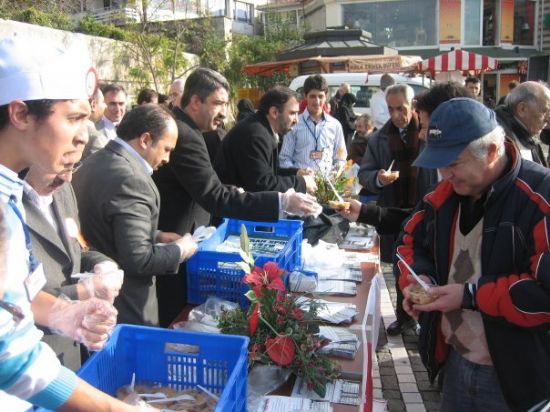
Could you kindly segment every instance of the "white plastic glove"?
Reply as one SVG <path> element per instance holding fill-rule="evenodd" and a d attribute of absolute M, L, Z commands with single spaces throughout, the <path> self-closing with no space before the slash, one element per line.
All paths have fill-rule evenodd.
<path fill-rule="evenodd" d="M 317 217 L 322 212 L 322 208 L 316 201 L 315 197 L 308 194 L 298 193 L 292 188 L 282 194 L 281 209 L 284 213 L 301 217 L 312 216 Z"/>
<path fill-rule="evenodd" d="M 94 265 L 94 275 L 84 278 L 79 281 L 84 287 L 87 293 L 87 298 L 96 297 L 107 301 L 113 303 L 115 299 L 118 295 L 122 285 L 124 272 L 112 261 L 104 261 Z"/>
<path fill-rule="evenodd" d="M 191 234 L 187 233 L 179 239 L 174 242 L 180 249 L 180 263 L 187 260 L 196 253 L 198 245 L 191 235 Z"/>
<path fill-rule="evenodd" d="M 53 331 L 57 333 L 71 338 L 85 345 L 89 350 L 96 351 L 102 349 L 116 323 L 117 311 L 111 304 L 104 300 L 93 298 L 82 301 L 73 301 L 59 297 L 51 308 L 48 315 L 48 322 L 47 326 Z"/>

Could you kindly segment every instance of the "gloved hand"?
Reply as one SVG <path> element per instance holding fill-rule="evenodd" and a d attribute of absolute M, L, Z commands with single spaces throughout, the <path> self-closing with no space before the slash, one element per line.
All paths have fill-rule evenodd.
<path fill-rule="evenodd" d="M 51 308 L 48 315 L 48 322 L 47 326 L 54 332 L 71 338 L 85 345 L 89 350 L 96 351 L 102 349 L 116 323 L 117 311 L 112 305 L 104 300 L 93 298 L 82 301 L 72 301 L 60 296 Z"/>
<path fill-rule="evenodd" d="M 180 263 L 187 260 L 196 253 L 198 245 L 196 241 L 192 237 L 189 233 L 187 233 L 179 239 L 174 242 L 180 249 L 181 254 L 180 257 Z"/>
<path fill-rule="evenodd" d="M 124 272 L 112 261 L 104 261 L 94 265 L 94 271 L 95 275 L 83 278 L 78 282 L 83 285 L 87 293 L 87 298 L 94 297 L 113 303 L 121 288 L 123 281 Z"/>
<path fill-rule="evenodd" d="M 306 194 L 298 193 L 292 188 L 282 194 L 281 205 L 281 209 L 284 213 L 301 217 L 310 216 L 317 217 L 322 211 L 322 207 L 318 204 L 313 196 Z"/>

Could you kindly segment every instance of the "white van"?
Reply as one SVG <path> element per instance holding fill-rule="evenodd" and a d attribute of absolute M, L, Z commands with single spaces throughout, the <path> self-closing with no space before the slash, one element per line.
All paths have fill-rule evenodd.
<path fill-rule="evenodd" d="M 357 100 L 353 110 L 357 113 L 370 113 L 370 97 L 379 90 L 381 74 L 355 73 L 329 73 L 321 75 L 327 80 L 329 90 L 327 100 L 333 97 L 342 83 L 349 83 L 351 87 L 351 92 L 356 96 Z M 422 77 L 411 77 L 395 74 L 390 74 L 397 83 L 405 83 L 411 86 L 415 90 L 415 95 L 421 93 L 429 88 L 429 80 L 425 80 L 423 85 Z M 303 99 L 303 86 L 305 79 L 310 75 L 302 75 L 293 79 L 289 87 L 293 90 L 298 92 Z"/>

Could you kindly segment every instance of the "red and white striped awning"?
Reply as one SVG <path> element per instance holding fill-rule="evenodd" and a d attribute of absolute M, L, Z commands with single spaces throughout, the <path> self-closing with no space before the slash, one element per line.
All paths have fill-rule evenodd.
<path fill-rule="evenodd" d="M 422 61 L 419 65 L 418 70 L 424 72 L 428 71 L 433 73 L 437 72 L 460 71 L 470 71 L 481 72 L 489 70 L 495 70 L 498 65 L 498 61 L 494 58 L 458 49 L 451 52 L 429 58 Z"/>

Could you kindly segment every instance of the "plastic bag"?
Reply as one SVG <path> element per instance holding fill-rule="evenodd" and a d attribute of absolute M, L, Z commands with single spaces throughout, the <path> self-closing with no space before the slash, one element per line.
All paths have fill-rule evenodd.
<path fill-rule="evenodd" d="M 291 370 L 275 365 L 269 365 L 257 364 L 249 370 L 247 382 L 247 411 L 256 411 L 261 400 L 264 396 L 270 393 L 285 383 L 291 374 Z"/>

